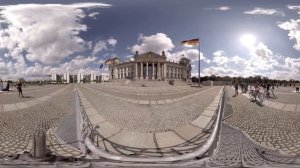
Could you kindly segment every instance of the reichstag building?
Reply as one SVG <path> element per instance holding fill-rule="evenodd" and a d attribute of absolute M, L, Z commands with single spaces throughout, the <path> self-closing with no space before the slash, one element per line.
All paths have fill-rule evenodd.
<path fill-rule="evenodd" d="M 151 51 L 141 54 L 140 55 L 137 51 L 134 56 L 134 61 L 131 61 L 120 63 L 120 61 L 117 57 L 113 62 L 109 63 L 110 79 L 125 79 L 146 80 L 167 80 L 172 79 L 176 80 L 189 81 L 191 78 L 191 64 L 189 59 L 185 58 L 181 58 L 178 63 L 167 61 L 164 50 L 161 55 L 160 55 Z"/>

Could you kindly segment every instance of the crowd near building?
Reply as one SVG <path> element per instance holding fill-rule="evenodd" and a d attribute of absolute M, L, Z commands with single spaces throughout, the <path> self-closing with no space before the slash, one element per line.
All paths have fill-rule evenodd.
<path fill-rule="evenodd" d="M 134 56 L 134 60 L 122 63 L 121 64 L 119 58 L 114 58 L 105 62 L 109 65 L 110 79 L 115 80 L 121 79 L 144 80 L 171 80 L 169 79 L 175 80 L 190 81 L 191 77 L 191 67 L 190 60 L 186 58 L 181 58 L 179 62 L 177 63 L 166 60 L 165 52 L 162 52 L 162 56 L 156 53 L 150 51 L 142 54 L 136 53 Z"/>

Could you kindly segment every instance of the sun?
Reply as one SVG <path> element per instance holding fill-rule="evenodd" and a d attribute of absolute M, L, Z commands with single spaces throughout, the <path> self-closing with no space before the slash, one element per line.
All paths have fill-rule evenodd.
<path fill-rule="evenodd" d="M 248 48 L 252 48 L 254 45 L 256 41 L 255 35 L 254 37 L 252 34 L 245 34 L 241 36 L 240 41 L 242 44 Z"/>

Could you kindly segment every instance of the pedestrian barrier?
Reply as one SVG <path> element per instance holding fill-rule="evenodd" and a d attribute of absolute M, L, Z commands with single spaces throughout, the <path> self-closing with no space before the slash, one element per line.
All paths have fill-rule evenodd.
<path fill-rule="evenodd" d="M 157 157 L 139 157 L 120 155 L 110 153 L 103 148 L 99 145 L 99 141 L 106 139 L 97 132 L 96 127 L 93 126 L 88 117 L 82 104 L 77 89 L 77 93 L 75 99 L 76 106 L 75 108 L 77 120 L 77 136 L 80 141 L 78 145 L 82 152 L 86 154 L 92 153 L 92 154 L 102 158 L 119 161 L 128 162 L 151 163 L 156 163 L 173 162 L 178 161 L 191 160 L 195 158 L 203 157 L 212 147 L 216 139 L 219 132 L 222 114 L 223 105 L 224 101 L 224 87 L 223 92 L 220 100 L 219 101 L 218 107 L 215 112 L 216 117 L 214 117 L 215 120 L 210 129 L 211 133 L 209 137 L 206 142 L 195 150 L 191 152 L 185 154 L 173 156 Z"/>

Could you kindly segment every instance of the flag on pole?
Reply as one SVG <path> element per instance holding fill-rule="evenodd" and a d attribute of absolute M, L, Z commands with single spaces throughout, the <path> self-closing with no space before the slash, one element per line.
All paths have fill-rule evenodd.
<path fill-rule="evenodd" d="M 190 45 L 195 46 L 200 44 L 200 40 L 198 39 L 192 39 L 190 40 L 186 40 L 181 42 L 181 45 Z"/>
<path fill-rule="evenodd" d="M 99 69 L 103 68 L 103 64 L 101 64 L 99 68 Z"/>

